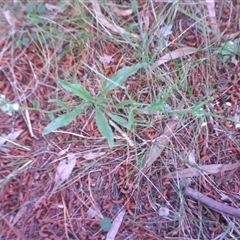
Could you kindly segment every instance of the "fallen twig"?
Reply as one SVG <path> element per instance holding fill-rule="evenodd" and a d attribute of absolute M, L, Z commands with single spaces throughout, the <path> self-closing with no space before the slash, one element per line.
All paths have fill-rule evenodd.
<path fill-rule="evenodd" d="M 185 195 L 190 197 L 205 204 L 213 210 L 223 214 L 227 214 L 235 217 L 239 217 L 240 219 L 240 210 L 236 208 L 229 206 L 214 200 L 195 190 L 189 187 L 186 187 L 184 193 Z"/>

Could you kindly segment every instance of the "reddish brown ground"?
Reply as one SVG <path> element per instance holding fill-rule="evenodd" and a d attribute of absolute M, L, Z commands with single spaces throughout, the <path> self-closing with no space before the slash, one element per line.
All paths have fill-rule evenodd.
<path fill-rule="evenodd" d="M 23 132 L 15 141 L 22 146 L 26 146 L 31 150 L 27 150 L 10 144 L 0 147 L 0 177 L 1 181 L 0 204 L 0 239 L 104 239 L 106 234 L 100 228 L 99 221 L 89 217 L 87 212 L 93 203 L 97 204 L 104 217 L 114 218 L 124 205 L 127 211 L 116 239 L 167 239 L 192 237 L 197 238 L 199 230 L 196 225 L 186 224 L 180 227 L 179 214 L 186 215 L 185 218 L 197 218 L 201 215 L 209 223 L 204 223 L 202 231 L 208 239 L 223 233 L 228 223 L 220 214 L 213 211 L 208 212 L 202 204 L 186 198 L 187 207 L 182 213 L 180 209 L 181 203 L 179 197 L 176 193 L 176 184 L 171 180 L 161 177 L 167 173 L 168 169 L 175 171 L 175 167 L 171 162 L 179 152 L 187 152 L 195 131 L 199 126 L 187 123 L 177 131 L 171 145 L 146 175 L 142 175 L 138 169 L 141 169 L 140 158 L 146 158 L 145 152 L 147 146 L 128 150 L 124 141 L 117 142 L 117 147 L 109 149 L 105 140 L 101 140 L 93 117 L 89 121 L 90 111 L 84 114 L 63 130 L 70 132 L 84 135 L 82 137 L 61 133 L 51 133 L 43 138 L 42 131 L 49 122 L 47 114 L 29 110 L 31 124 L 35 137 L 31 137 L 26 120 L 26 112 L 16 113 L 11 117 L 1 111 L 0 126 L 0 134 L 6 134 L 23 128 Z M 45 72 L 44 65 L 39 55 L 34 54 L 35 45 L 31 45 L 22 53 L 22 49 L 16 47 L 13 51 L 13 59 L 20 57 L 11 68 L 11 50 L 7 51 L 1 59 L 0 86 L 0 92 L 12 101 L 20 101 L 22 106 L 31 107 L 36 98 L 40 109 L 49 110 L 56 109 L 56 105 L 47 103 L 49 99 L 56 97 L 54 76 L 61 76 L 61 72 L 56 73 L 55 69 L 49 69 L 51 74 Z M 236 163 L 240 158 L 240 150 L 239 146 L 240 132 L 231 122 L 215 119 L 220 124 L 218 133 L 213 129 L 209 119 L 207 132 L 201 129 L 195 142 L 199 145 L 200 164 Z M 217 108 L 219 115 L 231 117 L 236 113 L 240 114 L 240 63 L 236 66 L 230 63 L 223 65 L 218 63 L 214 76 L 208 79 L 212 83 L 215 101 L 219 101 Z M 230 195 L 232 200 L 229 204 L 239 207 L 240 178 L 239 169 L 229 172 L 219 173 L 211 177 L 216 188 L 208 182 L 201 178 L 192 183 L 192 187 L 220 202 L 218 191 L 222 191 Z M 51 194 L 59 151 L 69 148 L 68 153 L 75 153 L 79 155 L 69 183 L 65 187 Z M 205 74 L 207 66 L 191 70 L 188 81 L 194 87 L 193 94 L 199 100 L 204 93 Z M 151 82 L 151 79 L 144 78 L 138 81 L 128 80 L 129 89 L 138 100 L 151 102 L 151 96 L 142 94 L 139 98 L 137 89 L 141 89 Z M 167 123 L 164 119 L 149 130 L 141 127 L 136 130 L 141 138 L 148 140 L 153 139 L 161 134 L 159 129 Z M 58 69 L 71 69 L 81 54 L 75 52 L 76 56 L 68 55 L 58 61 Z M 152 201 L 168 207 L 171 212 L 171 220 L 161 218 L 156 210 Z M 93 49 L 93 55 L 113 54 L 120 51 L 112 42 L 106 42 L 107 50 Z M 91 160 L 83 159 L 81 152 L 95 152 L 100 149 L 106 152 L 104 157 Z M 106 75 L 111 76 L 119 67 L 119 57 L 117 53 L 116 58 L 112 64 L 103 66 Z M 16 170 L 27 162 L 31 162 L 25 170 L 5 181 Z M 82 65 L 77 70 L 79 77 L 83 77 L 87 70 Z M 69 99 L 60 92 L 65 100 L 70 104 L 76 105 L 79 99 Z M 189 42 L 186 38 L 185 44 L 197 46 L 201 43 L 200 39 Z M 231 107 L 224 107 L 226 102 L 231 102 Z M 34 67 L 34 75 L 29 64 L 30 61 Z M 113 93 L 121 96 L 122 92 L 117 90 Z M 96 87 L 94 83 L 86 89 L 92 89 Z M 54 54 L 53 50 L 49 49 L 49 54 Z M 177 221 L 172 221 L 174 213 Z M 2 49 L 7 42 L 1 44 Z M 89 63 L 94 59 L 88 58 Z M 168 66 L 174 68 L 173 63 Z M 141 142 L 140 138 L 135 141 Z M 18 213 L 19 219 L 15 218 Z"/>

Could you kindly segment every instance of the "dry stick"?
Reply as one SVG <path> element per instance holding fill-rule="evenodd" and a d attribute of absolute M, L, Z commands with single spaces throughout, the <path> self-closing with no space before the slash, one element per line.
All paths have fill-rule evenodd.
<path fill-rule="evenodd" d="M 148 169 L 156 160 L 162 152 L 167 145 L 169 144 L 171 136 L 173 135 L 174 131 L 179 120 L 179 117 L 175 115 L 173 115 L 172 119 L 166 126 L 162 135 L 155 140 L 154 145 L 150 151 L 149 155 L 146 161 L 144 168 Z M 176 110 L 180 110 L 183 109 L 184 105 L 184 101 L 182 99 Z"/>
<path fill-rule="evenodd" d="M 131 147 L 134 147 L 134 143 L 132 141 L 127 135 L 127 134 L 122 131 L 112 120 L 109 120 L 109 124 L 115 128 L 122 136 L 123 137 L 124 137 L 127 142 L 128 142 Z"/>
<path fill-rule="evenodd" d="M 207 205 L 212 209 L 220 213 L 228 214 L 233 216 L 235 217 L 239 217 L 240 219 L 240 210 L 236 208 L 228 206 L 224 204 L 214 200 L 195 190 L 189 187 L 186 187 L 184 193 L 185 195 L 190 197 Z"/>

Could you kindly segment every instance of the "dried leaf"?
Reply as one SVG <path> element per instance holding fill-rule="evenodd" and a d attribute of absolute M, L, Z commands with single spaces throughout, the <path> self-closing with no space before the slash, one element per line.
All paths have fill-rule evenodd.
<path fill-rule="evenodd" d="M 164 149 L 168 144 L 172 135 L 173 135 L 175 129 L 178 122 L 178 118 L 177 116 L 173 116 L 171 121 L 167 124 L 162 135 L 156 139 L 147 159 L 145 165 L 146 168 L 149 168 L 156 160 L 160 155 Z M 177 108 L 178 111 L 184 107 L 184 104 L 182 100 Z"/>
<path fill-rule="evenodd" d="M 95 205 L 97 204 L 92 204 L 88 210 L 87 213 L 87 218 L 93 219 L 94 218 L 98 220 L 99 220 L 103 219 L 103 215 L 102 215 L 100 210 L 98 206 Z"/>
<path fill-rule="evenodd" d="M 46 3 L 45 5 L 46 9 L 48 9 L 50 11 L 56 11 L 60 13 L 63 13 L 64 11 L 63 7 L 61 6 L 54 5 Z"/>
<path fill-rule="evenodd" d="M 153 68 L 157 67 L 171 60 L 172 60 L 189 55 L 196 52 L 197 50 L 197 48 L 189 47 L 185 47 L 178 49 L 166 54 L 163 56 L 153 64 Z"/>
<path fill-rule="evenodd" d="M 65 149 L 64 149 L 59 152 L 58 151 L 58 155 L 59 157 L 67 153 L 71 145 L 69 143 L 69 146 Z"/>
<path fill-rule="evenodd" d="M 103 63 L 107 63 L 108 64 L 112 62 L 113 61 L 113 57 L 111 54 L 110 56 L 105 54 L 104 55 L 99 57 L 100 61 Z"/>
<path fill-rule="evenodd" d="M 14 17 L 9 10 L 5 10 L 7 11 L 4 11 L 4 15 L 9 25 L 12 25 L 10 26 L 15 27 L 16 18 L 14 18 Z"/>
<path fill-rule="evenodd" d="M 210 22 L 213 30 L 214 29 L 216 31 L 218 30 L 218 26 L 216 17 L 215 6 L 215 0 L 205 0 L 207 5 L 209 17 L 210 18 Z"/>
<path fill-rule="evenodd" d="M 110 6 L 112 12 L 116 14 L 116 15 L 121 17 L 121 16 L 123 17 L 131 15 L 133 12 L 133 10 L 132 9 L 128 9 L 122 10 L 124 9 L 119 9 L 119 8 L 113 5 L 111 5 L 111 8 Z"/>
<path fill-rule="evenodd" d="M 7 134 L 9 135 L 4 134 L 3 133 L 0 137 L 0 146 L 2 146 L 5 142 L 9 140 L 11 141 L 16 139 L 23 131 L 23 129 L 21 129 L 12 133 Z"/>
<path fill-rule="evenodd" d="M 13 227 L 20 219 L 26 211 L 27 209 L 27 205 L 26 205 L 22 207 L 21 207 L 14 218 L 12 222 Z"/>
<path fill-rule="evenodd" d="M 90 160 L 95 159 L 105 154 L 107 152 L 94 152 L 96 153 L 92 152 L 90 153 L 84 154 L 82 157 L 87 160 Z"/>
<path fill-rule="evenodd" d="M 193 150 L 189 153 L 188 158 L 189 163 L 194 164 L 196 164 L 195 153 L 195 151 Z"/>
<path fill-rule="evenodd" d="M 55 175 L 55 184 L 54 188 L 58 187 L 60 185 L 69 178 L 76 163 L 76 156 L 73 154 L 68 154 L 67 157 L 68 158 L 67 160 L 65 159 L 62 160 L 57 167 Z"/>
<path fill-rule="evenodd" d="M 239 36 L 240 36 L 240 31 L 238 31 L 238 32 L 230 34 L 229 33 L 224 35 L 223 34 L 223 38 L 227 39 L 225 40 L 230 40 L 235 38 Z"/>
<path fill-rule="evenodd" d="M 240 166 L 240 162 L 238 162 L 234 164 L 214 164 L 199 166 L 187 168 L 183 170 L 173 172 L 173 173 L 166 175 L 173 178 L 185 178 L 199 176 L 204 175 L 213 174 L 217 173 L 231 170 L 235 169 Z"/>
<path fill-rule="evenodd" d="M 132 34 L 128 32 L 123 28 L 116 25 L 114 25 L 107 20 L 103 15 L 101 11 L 100 7 L 97 1 L 92 0 L 91 2 L 93 7 L 93 9 L 97 19 L 100 23 L 101 24 L 108 29 L 117 34 L 123 34 L 131 36 L 134 38 L 139 38 L 139 36 L 135 34 Z"/>
<path fill-rule="evenodd" d="M 13 15 L 10 11 L 11 10 L 7 10 L 3 12 L 6 19 L 9 25 L 13 27 L 20 26 L 23 24 L 17 19 Z"/>
<path fill-rule="evenodd" d="M 124 216 L 125 214 L 125 210 L 122 210 L 116 217 L 113 222 L 111 228 L 108 232 L 106 238 L 106 240 L 114 240 L 116 235 L 117 234 L 121 224 Z"/>

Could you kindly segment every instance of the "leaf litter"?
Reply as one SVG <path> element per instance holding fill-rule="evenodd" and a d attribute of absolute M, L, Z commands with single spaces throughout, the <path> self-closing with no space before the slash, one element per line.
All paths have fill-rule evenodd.
<path fill-rule="evenodd" d="M 6 162 L 10 159 L 12 163 L 21 156 L 25 158 L 31 157 L 32 161 L 31 167 L 27 168 L 21 175 L 13 174 L 12 178 L 6 186 L 1 203 L 4 207 L 2 211 L 6 216 L 3 220 L 0 228 L 0 232 L 6 235 L 2 236 L 11 239 L 20 238 L 24 234 L 32 234 L 30 238 L 49 239 L 67 237 L 74 239 L 106 238 L 106 234 L 100 231 L 99 220 L 93 219 L 87 219 L 87 211 L 91 205 L 89 198 L 89 192 L 85 185 L 89 184 L 92 188 L 92 194 L 94 199 L 99 199 L 100 203 L 99 209 L 104 209 L 104 216 L 114 219 L 126 200 L 131 204 L 126 206 L 125 220 L 121 222 L 121 226 L 115 239 L 119 239 L 125 234 L 126 238 L 145 239 L 174 238 L 179 237 L 200 238 L 194 235 L 199 233 L 198 231 L 199 221 L 194 225 L 192 217 L 196 218 L 195 213 L 200 214 L 207 220 L 212 221 L 212 215 L 215 219 L 213 228 L 204 222 L 200 222 L 205 230 L 205 237 L 211 239 L 214 235 L 215 239 L 223 234 L 229 235 L 226 230 L 229 225 L 219 213 L 213 213 L 198 208 L 200 200 L 196 199 L 192 201 L 187 200 L 183 208 L 186 209 L 186 216 L 181 215 L 180 224 L 186 225 L 183 230 L 179 228 L 179 221 L 175 218 L 173 222 L 169 217 L 167 224 L 164 222 L 159 222 L 159 216 L 156 210 L 152 211 L 149 207 L 149 198 L 143 198 L 147 195 L 157 199 L 157 195 L 160 195 L 160 200 L 171 205 L 171 214 L 174 210 L 174 216 L 179 216 L 179 205 L 175 204 L 175 200 L 180 202 L 178 197 L 183 197 L 175 194 L 173 185 L 166 180 L 162 181 L 154 181 L 154 178 L 160 174 L 166 174 L 165 169 L 171 163 L 166 161 L 164 167 L 162 161 L 155 161 L 150 165 L 155 171 L 149 176 L 148 174 L 147 184 L 142 181 L 138 192 L 140 197 L 135 199 L 136 196 L 134 188 L 136 181 L 133 181 L 137 174 L 132 167 L 135 166 L 136 154 L 138 159 L 146 149 L 142 146 L 134 153 L 131 149 L 126 156 L 124 148 L 115 148 L 106 150 L 109 154 L 97 162 L 89 160 L 88 165 L 92 168 L 98 168 L 103 170 L 100 175 L 92 174 L 90 179 L 84 176 L 85 172 L 89 170 L 78 160 L 75 165 L 78 169 L 79 177 L 67 188 L 62 188 L 48 199 L 44 199 L 39 206 L 34 209 L 30 206 L 24 214 L 18 220 L 15 228 L 9 227 L 8 223 L 9 212 L 17 212 L 21 203 L 28 199 L 37 199 L 47 191 L 46 187 L 51 181 L 49 167 L 55 164 L 55 159 L 51 157 L 51 151 L 57 152 L 62 149 L 71 142 L 71 147 L 68 151 L 75 152 L 77 156 L 81 156 L 83 152 L 95 152 L 96 147 L 101 148 L 105 139 L 98 135 L 91 135 L 91 131 L 83 128 L 78 117 L 69 127 L 67 133 L 55 132 L 43 137 L 45 141 L 41 141 L 39 134 L 47 122 L 43 115 L 36 115 L 29 111 L 34 133 L 39 137 L 38 141 L 33 142 L 31 136 L 23 133 L 19 140 L 23 146 L 31 146 L 38 142 L 39 146 L 44 149 L 44 153 L 39 155 L 34 151 L 29 155 L 26 156 L 18 147 L 14 148 L 6 155 L 0 158 L 1 166 L 5 166 Z M 238 144 L 229 143 L 230 136 L 223 135 L 224 129 L 219 121 L 219 136 L 209 133 L 209 141 L 206 142 L 206 133 L 199 132 L 200 158 L 203 166 L 207 166 L 211 163 L 218 163 L 227 164 L 227 162 L 234 162 L 239 160 L 239 151 Z M 220 93 L 221 97 L 226 97 L 226 92 L 234 101 L 235 95 L 239 93 L 234 87 L 233 82 L 226 83 L 226 73 L 216 67 L 216 74 L 218 78 L 214 79 L 213 85 Z M 229 181 L 224 178 L 225 183 L 216 190 L 224 190 L 229 193 L 229 198 L 232 198 L 232 192 L 240 193 L 237 182 Z M 187 80 L 190 87 L 197 88 L 197 84 L 191 82 L 191 76 L 196 77 L 201 84 L 201 76 L 206 74 L 204 67 L 200 70 L 196 68 L 196 75 L 190 73 Z M 2 92 L 7 91 L 11 95 L 13 100 L 15 96 L 12 92 L 12 87 L 8 88 L 9 80 L 13 80 L 10 74 L 8 79 L 0 86 Z M 202 185 L 202 190 L 213 195 L 212 199 L 219 195 L 214 192 L 214 188 L 206 183 Z M 27 49 L 26 52 L 27 59 L 23 55 L 21 60 L 26 60 L 21 63 L 20 68 L 24 67 L 29 68 L 23 62 L 28 62 L 32 52 Z M 59 63 L 59 68 L 75 70 L 73 65 L 63 60 L 65 67 Z M 25 124 L 20 115 L 16 124 L 16 129 L 22 128 Z M 1 169 L 1 176 L 5 176 L 7 171 L 13 172 L 15 166 Z M 191 126 L 183 125 L 176 133 L 176 128 L 171 132 L 178 134 L 181 129 L 186 127 L 191 137 Z M 180 145 L 176 144 L 175 139 L 169 134 L 172 147 L 177 147 L 172 152 L 176 151 Z M 46 97 L 52 93 L 44 84 L 41 89 Z M 42 73 L 46 70 L 32 60 L 32 65 Z M 9 67 L 9 63 L 4 63 L 5 55 L 0 62 L 6 72 Z M 223 156 L 218 159 L 212 155 L 210 151 L 223 153 Z M 112 188 L 113 182 L 116 182 L 114 193 L 116 204 L 112 202 Z M 145 14 L 137 4 L 140 1 L 134 1 L 137 6 L 134 10 L 135 15 L 139 10 L 141 14 Z M 47 105 L 46 99 L 42 102 L 41 95 L 36 92 L 39 101 L 42 106 Z M 230 173 L 232 179 L 237 178 L 238 168 Z M 44 78 L 45 83 L 52 86 L 57 82 Z M 4 128 L 1 133 L 7 130 L 11 130 L 11 126 L 6 126 L 5 121 L 3 121 Z M 221 91 L 221 86 L 217 85 L 219 81 L 223 81 L 226 88 Z M 61 206 L 62 198 L 66 203 L 64 209 L 56 208 L 56 206 Z M 29 222 L 27 230 L 22 227 L 19 231 L 18 227 L 21 223 L 23 227 L 26 222 Z M 37 180 L 32 179 L 30 175 L 38 172 L 39 176 Z M 142 86 L 138 84 L 137 79 L 134 79 L 135 88 L 142 89 Z M 230 134 L 239 134 L 234 128 L 228 129 Z M 110 34 L 114 33 L 120 38 L 119 34 L 105 28 L 104 30 Z M 185 145 L 184 140 L 182 144 L 185 148 L 185 152 L 189 151 L 189 144 Z M 163 152 L 164 148 L 160 153 L 161 157 L 165 157 L 169 150 Z M 226 35 L 237 36 L 235 32 L 229 31 Z M 155 1 L 154 4 L 162 2 L 172 3 L 175 1 Z M 63 25 L 69 33 L 73 33 L 67 25 Z M 239 223 L 232 218 L 231 223 L 235 226 Z M 219 139 L 225 139 L 224 144 L 219 146 L 220 142 Z M 93 55 L 100 56 L 92 47 Z M 34 82 L 35 77 L 24 77 Z M 17 83 L 25 89 L 25 85 L 20 81 Z M 231 69 L 237 75 L 237 70 L 228 65 Z M 149 27 L 151 27 L 152 21 L 149 16 Z M 76 60 L 80 65 L 81 60 L 76 56 Z M 41 62 L 36 53 L 34 58 Z M 163 145 L 168 146 L 169 141 L 165 141 Z M 192 159 L 191 168 L 194 163 L 197 159 Z M 169 63 L 165 62 L 167 67 L 171 65 L 170 59 Z M 234 228 L 230 234 L 234 237 Z M 179 49 L 184 46 L 180 42 Z M 169 74 L 175 69 L 170 68 Z M 76 55 L 81 55 L 76 49 Z M 150 79 L 151 85 L 155 79 Z M 209 148 L 205 149 L 203 148 L 207 144 Z M 137 148 L 139 143 L 134 141 Z M 186 58 L 191 55 L 180 56 Z M 132 63 L 130 58 L 131 65 L 135 63 L 136 59 Z M 35 236 L 35 229 L 39 229 L 36 234 Z M 20 66 L 15 62 L 16 68 Z M 227 91 L 230 86 L 232 91 Z M 29 103 L 33 100 L 30 96 Z M 214 117 L 214 122 L 219 120 Z M 123 95 L 120 95 L 119 99 L 122 99 Z M 163 189 L 157 189 L 159 185 Z M 139 211 L 141 206 L 142 215 Z M 130 223 L 134 220 L 135 225 Z M 28 85 L 30 91 L 32 86 Z M 144 133 L 141 137 L 145 139 Z M 196 34 L 201 37 L 201 33 Z M 158 68 L 166 67 L 162 65 Z M 144 102 L 149 101 L 144 98 Z M 209 127 L 207 123 L 205 129 Z M 72 171 L 68 179 L 71 178 Z M 74 229 L 78 230 L 74 234 Z M 126 86 L 122 84 L 123 89 Z M 232 92 L 235 92 L 232 98 Z M 218 142 L 215 145 L 216 138 Z M 215 1 L 216 6 L 219 4 Z M 88 64 L 96 64 L 92 62 Z M 221 73 L 224 77 L 220 77 Z M 88 115 L 83 118 L 90 117 Z M 81 134 L 77 133 L 81 130 Z M 187 133 L 184 137 L 188 137 Z M 155 186 L 155 190 L 151 187 Z M 157 219 L 153 217 L 157 215 Z M 190 216 L 191 218 L 185 219 Z"/>
<path fill-rule="evenodd" d="M 67 157 L 67 159 L 64 159 L 60 161 L 56 169 L 54 181 L 55 182 L 54 187 L 55 190 L 58 187 L 69 178 L 76 164 L 76 160 L 77 158 L 75 154 L 68 154 Z"/>

